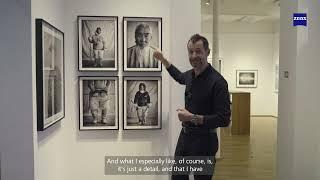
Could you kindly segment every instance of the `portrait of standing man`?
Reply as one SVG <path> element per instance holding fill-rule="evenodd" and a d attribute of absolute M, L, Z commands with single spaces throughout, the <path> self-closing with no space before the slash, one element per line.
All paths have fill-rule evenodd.
<path fill-rule="evenodd" d="M 94 60 L 93 65 L 95 67 L 103 67 L 102 62 L 104 54 L 104 52 L 106 49 L 105 41 L 101 33 L 101 28 L 99 27 L 97 27 L 95 33 L 87 38 L 90 43 L 92 43 L 92 47 Z"/>
<path fill-rule="evenodd" d="M 118 18 L 111 16 L 78 16 L 78 37 L 79 67 L 79 71 L 117 71 L 118 61 Z"/>
<path fill-rule="evenodd" d="M 153 56 L 154 51 L 161 48 L 161 18 L 124 18 L 124 71 L 161 71 L 161 66 L 160 62 L 156 60 Z"/>

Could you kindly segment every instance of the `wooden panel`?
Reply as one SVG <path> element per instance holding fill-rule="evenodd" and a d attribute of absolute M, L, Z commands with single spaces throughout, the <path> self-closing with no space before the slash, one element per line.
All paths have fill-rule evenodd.
<path fill-rule="evenodd" d="M 232 122 L 232 126 L 231 130 L 232 134 L 250 134 L 250 93 L 244 92 L 235 92 L 237 93 L 232 93 L 232 101 L 231 112 L 232 112 L 231 116 Z"/>

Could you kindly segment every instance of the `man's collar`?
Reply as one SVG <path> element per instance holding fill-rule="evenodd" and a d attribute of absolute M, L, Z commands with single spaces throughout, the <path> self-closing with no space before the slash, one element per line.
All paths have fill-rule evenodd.
<path fill-rule="evenodd" d="M 208 75 L 212 68 L 211 64 L 208 63 L 207 67 L 196 77 L 195 76 L 195 72 L 193 68 L 192 72 L 192 76 L 193 78 L 197 78 L 206 77 Z"/>

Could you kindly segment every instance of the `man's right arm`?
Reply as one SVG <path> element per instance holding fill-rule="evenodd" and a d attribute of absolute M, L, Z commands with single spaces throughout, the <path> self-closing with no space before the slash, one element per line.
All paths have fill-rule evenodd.
<path fill-rule="evenodd" d="M 162 62 L 162 63 L 166 68 L 171 76 L 173 78 L 179 83 L 185 85 L 185 73 L 183 73 L 167 60 L 160 51 L 155 51 L 153 55 L 155 59 L 156 59 Z"/>

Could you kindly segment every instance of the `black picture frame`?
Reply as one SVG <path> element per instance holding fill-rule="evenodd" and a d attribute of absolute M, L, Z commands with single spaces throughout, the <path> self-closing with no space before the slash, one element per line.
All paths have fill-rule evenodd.
<path fill-rule="evenodd" d="M 37 97 L 36 95 L 37 107 L 37 131 L 43 131 L 52 125 L 64 118 L 65 114 L 65 87 L 64 62 L 64 33 L 49 23 L 42 19 L 36 19 L 36 85 L 36 89 Z"/>
<path fill-rule="evenodd" d="M 123 79 L 123 130 L 144 130 L 161 129 L 162 127 L 162 76 L 138 76 L 140 77 L 134 76 L 124 76 Z M 143 107 L 144 105 L 139 106 L 139 102 L 135 102 L 135 97 L 139 90 L 141 82 L 145 85 L 145 86 L 149 96 L 151 104 L 147 107 Z M 138 106 L 142 108 L 148 108 L 141 111 L 145 111 L 146 115 L 144 115 L 145 118 L 143 123 L 140 124 L 140 121 L 138 117 Z M 145 97 L 146 97 L 146 94 L 141 94 Z"/>
<path fill-rule="evenodd" d="M 78 71 L 118 71 L 119 62 L 118 47 L 118 16 L 77 16 L 78 32 Z M 96 34 L 99 27 L 101 31 L 101 36 Z M 99 41 L 101 43 L 95 43 Z"/>
<path fill-rule="evenodd" d="M 123 17 L 123 21 L 122 25 L 123 29 L 123 71 L 128 72 L 162 72 L 162 66 L 161 62 L 153 58 L 153 50 L 162 50 L 162 17 Z M 135 31 L 137 27 L 142 24 L 144 24 L 144 27 L 149 26 L 151 33 L 151 38 L 148 44 L 141 45 L 139 48 L 138 43 L 135 36 Z M 149 60 L 140 60 L 140 64 L 136 57 L 138 56 L 142 56 L 135 52 L 146 53 L 145 56 L 149 58 Z M 140 48 L 148 45 L 149 49 Z M 145 66 L 143 67 L 136 67 L 138 66 Z M 139 50 L 137 49 L 145 49 L 143 50 Z"/>
<path fill-rule="evenodd" d="M 119 78 L 116 76 L 78 76 L 79 94 L 79 130 L 119 130 Z M 107 84 L 107 80 L 109 83 L 105 89 L 100 86 Z M 89 84 L 93 85 L 94 88 L 90 89 Z"/>
<path fill-rule="evenodd" d="M 258 80 L 258 70 L 236 70 L 236 87 L 239 88 L 257 88 Z"/>

